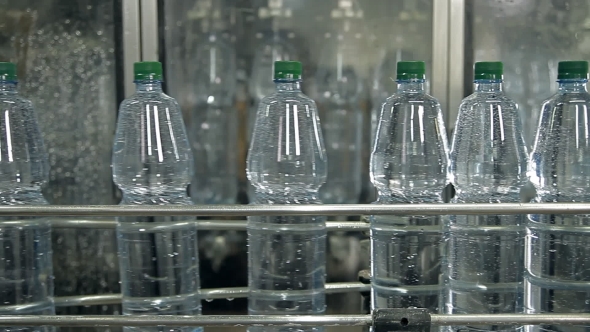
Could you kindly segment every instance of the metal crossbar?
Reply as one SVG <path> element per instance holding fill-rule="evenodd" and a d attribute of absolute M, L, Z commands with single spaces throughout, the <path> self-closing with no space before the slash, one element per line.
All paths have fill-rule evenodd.
<path fill-rule="evenodd" d="M 279 315 L 275 316 L 263 315 L 257 316 L 235 315 L 174 316 L 107 316 L 0 316 L 0 326 L 41 326 L 76 327 L 109 326 L 113 327 L 130 326 L 168 326 L 172 327 L 189 326 L 217 327 L 222 326 L 356 326 L 371 326 L 373 322 L 373 315 L 336 315 L 314 316 L 291 316 Z M 432 326 L 465 325 L 533 325 L 547 324 L 562 325 L 590 325 L 590 314 L 541 314 L 537 315 L 517 314 L 486 314 L 440 315 L 434 314 L 430 316 Z"/>
<path fill-rule="evenodd" d="M 76 216 L 80 217 L 129 216 L 209 216 L 213 217 L 248 216 L 322 215 L 329 216 L 366 215 L 471 215 L 499 214 L 504 215 L 529 214 L 590 214 L 590 204 L 586 203 L 501 203 L 495 204 L 481 203 L 473 204 L 396 204 L 388 205 L 372 204 L 280 205 L 210 205 L 188 206 L 124 206 L 120 205 L 66 206 L 49 205 L 43 206 L 0 206 L 0 216 Z"/>

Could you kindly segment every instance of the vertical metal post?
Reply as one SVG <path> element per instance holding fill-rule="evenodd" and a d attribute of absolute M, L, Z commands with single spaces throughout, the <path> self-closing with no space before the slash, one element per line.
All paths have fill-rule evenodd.
<path fill-rule="evenodd" d="M 432 95 L 438 99 L 446 116 L 448 109 L 448 75 L 449 53 L 449 0 L 434 0 L 433 5 L 432 58 L 432 68 L 431 87 Z M 448 122 L 448 118 L 444 119 Z"/>
<path fill-rule="evenodd" d="M 158 44 L 159 44 L 158 23 L 158 4 L 157 0 L 140 0 L 141 22 L 141 39 L 142 61 L 159 61 Z"/>
<path fill-rule="evenodd" d="M 124 88 L 124 96 L 128 97 L 134 93 L 135 88 L 133 82 L 133 64 L 141 59 L 140 44 L 140 21 L 139 0 L 124 0 L 122 3 L 123 16 L 122 14 L 123 36 L 123 42 Z"/>
<path fill-rule="evenodd" d="M 451 131 L 454 129 L 455 122 L 458 112 L 458 108 L 464 96 L 464 92 L 465 46 L 465 0 L 449 0 L 449 24 L 448 28 L 449 40 L 449 51 L 448 102 L 447 117 L 446 121 L 448 130 Z"/>

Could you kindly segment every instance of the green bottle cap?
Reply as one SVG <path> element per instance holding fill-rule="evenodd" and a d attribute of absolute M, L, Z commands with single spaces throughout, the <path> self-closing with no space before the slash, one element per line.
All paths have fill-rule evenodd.
<path fill-rule="evenodd" d="M 0 62 L 0 80 L 9 81 L 17 81 L 16 66 L 14 63 L 8 62 Z"/>
<path fill-rule="evenodd" d="M 163 76 L 162 75 L 162 64 L 159 62 L 135 62 L 134 65 L 134 76 L 135 80 L 162 80 Z"/>
<path fill-rule="evenodd" d="M 422 79 L 425 79 L 425 63 L 422 61 L 401 61 L 397 63 L 397 74 L 396 76 L 397 80 Z"/>
<path fill-rule="evenodd" d="M 562 61 L 558 63 L 558 80 L 565 79 L 588 79 L 588 61 Z"/>
<path fill-rule="evenodd" d="M 503 80 L 503 62 L 476 62 L 474 68 L 474 80 Z"/>
<path fill-rule="evenodd" d="M 295 61 L 274 61 L 274 80 L 281 79 L 301 79 L 302 73 L 302 63 Z"/>

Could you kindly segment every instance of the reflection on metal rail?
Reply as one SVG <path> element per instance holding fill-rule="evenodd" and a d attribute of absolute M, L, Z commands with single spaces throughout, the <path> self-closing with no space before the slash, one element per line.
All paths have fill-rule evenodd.
<path fill-rule="evenodd" d="M 116 220 L 92 220 L 78 219 L 52 218 L 52 228 L 83 229 L 116 229 Z M 202 230 L 246 230 L 247 221 L 243 220 L 201 220 L 196 221 L 197 227 Z M 369 229 L 368 223 L 362 222 L 345 222 L 331 221 L 326 223 L 326 227 L 328 231 L 364 231 Z M 166 223 L 165 225 L 170 225 L 170 223 Z M 157 223 L 149 223 L 154 225 Z"/>
<path fill-rule="evenodd" d="M 168 326 L 172 327 L 187 326 L 202 326 L 206 327 L 225 326 L 313 326 L 371 326 L 374 318 L 370 315 L 336 315 L 314 316 L 264 316 L 229 315 L 217 316 L 210 315 L 198 316 L 49 316 L 24 316 L 0 316 L 0 326 L 55 326 L 59 327 L 122 326 Z M 537 315 L 515 314 L 486 314 L 464 315 L 436 315 L 431 315 L 431 322 L 433 326 L 459 325 L 511 325 L 515 324 L 526 325 L 552 324 L 557 325 L 590 325 L 590 314 L 543 314 Z"/>
<path fill-rule="evenodd" d="M 113 327 L 132 326 L 167 326 L 171 327 L 192 326 L 203 326 L 207 327 L 222 326 L 241 326 L 250 325 L 266 326 L 270 325 L 277 326 L 336 326 L 340 325 L 353 326 L 370 326 L 373 318 L 369 315 L 343 315 L 321 316 L 292 316 L 287 319 L 283 316 L 214 316 L 210 315 L 204 316 L 104 316 L 0 316 L 0 326 L 41 326 L 74 327 L 109 326 Z"/>
<path fill-rule="evenodd" d="M 121 303 L 121 294 L 105 294 L 103 295 L 75 296 L 59 297 L 55 297 L 55 305 L 59 307 L 76 306 L 104 305 L 119 304 Z M 205 289 L 201 289 L 201 295 L 203 299 L 223 299 L 246 298 L 248 294 L 248 287 L 235 287 L 233 288 L 227 288 Z M 325 287 L 327 294 L 353 292 L 370 291 L 370 285 L 365 284 L 358 282 L 340 282 L 338 283 L 328 283 Z"/>
<path fill-rule="evenodd" d="M 358 215 L 467 215 L 494 214 L 510 215 L 521 214 L 590 214 L 590 204 L 584 203 L 545 203 L 541 204 L 529 203 L 500 203 L 496 204 L 482 203 L 475 204 L 403 204 L 387 205 L 371 204 L 297 205 L 210 205 L 188 206 L 125 206 L 117 205 L 73 206 L 0 206 L 0 216 L 112 216 L 211 216 L 246 216 L 269 215 L 283 216 L 288 215 L 318 215 L 335 216 Z"/>

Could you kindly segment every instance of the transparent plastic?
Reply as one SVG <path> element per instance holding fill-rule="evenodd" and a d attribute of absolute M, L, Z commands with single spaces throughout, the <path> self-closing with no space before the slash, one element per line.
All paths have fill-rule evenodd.
<path fill-rule="evenodd" d="M 320 191 L 320 197 L 323 202 L 328 204 L 358 203 L 362 187 L 362 173 L 361 163 L 363 147 L 362 143 L 363 115 L 359 104 L 364 92 L 364 80 L 357 65 L 359 56 L 357 40 L 351 29 L 351 22 L 345 22 L 341 30 L 334 34 L 326 34 L 323 42 L 325 46 L 321 52 L 315 81 L 317 100 L 322 121 L 322 129 L 324 136 L 329 163 L 328 177 L 325 184 Z"/>
<path fill-rule="evenodd" d="M 234 106 L 234 98 L 236 91 L 236 68 L 235 51 L 233 45 L 223 39 L 219 33 L 212 33 L 206 42 L 199 44 L 196 57 L 196 89 L 197 101 L 196 106 L 192 113 L 191 129 L 190 133 L 194 156 L 195 169 L 190 188 L 191 198 L 195 204 L 231 204 L 236 202 L 238 181 L 237 176 L 237 112 Z"/>
<path fill-rule="evenodd" d="M 0 221 L 0 261 L 3 265 L 0 269 L 0 278 L 2 285 L 0 292 L 0 315 L 50 315 L 55 314 L 53 298 L 53 277 L 50 221 L 44 218 L 2 217 Z M 49 170 L 46 153 L 41 136 L 32 103 L 18 95 L 15 81 L 0 81 L 0 110 L 2 115 L 0 119 L 0 205 L 43 205 L 47 204 L 41 192 L 41 187 L 47 180 Z M 54 331 L 53 327 L 1 327 L 0 331 Z"/>
<path fill-rule="evenodd" d="M 190 205 L 191 201 L 187 194 L 187 187 L 191 179 L 193 158 L 179 107 L 175 100 L 163 93 L 160 81 L 137 81 L 137 93 L 123 102 L 120 107 L 113 156 L 113 179 L 123 193 L 122 205 Z M 119 217 L 117 231 L 124 315 L 200 315 L 201 307 L 199 292 L 199 272 L 196 224 L 188 222 L 195 219 L 184 217 Z M 164 327 L 126 327 L 126 331 L 163 331 Z M 166 331 L 194 331 L 200 329 L 192 327 L 165 328 Z"/>
<path fill-rule="evenodd" d="M 501 80 L 475 80 L 475 93 L 464 99 L 460 107 L 450 157 L 451 164 L 450 173 L 456 193 L 452 203 L 520 203 L 520 191 L 527 181 L 527 155 L 517 105 L 503 93 Z M 524 217 L 520 215 L 498 215 L 464 216 L 452 216 L 445 230 L 446 254 L 444 258 L 444 270 L 446 281 L 445 314 L 479 314 L 522 313 L 524 242 Z M 499 330 L 513 331 L 522 328 L 519 326 L 452 326 L 453 331 L 460 329 Z"/>
<path fill-rule="evenodd" d="M 257 46 L 254 56 L 252 68 L 252 73 L 250 83 L 251 96 L 254 101 L 254 105 L 249 112 L 249 117 L 248 138 L 252 136 L 257 114 L 257 106 L 264 97 L 273 94 L 276 89 L 275 85 L 272 81 L 274 65 L 274 61 L 289 61 L 294 59 L 296 53 L 293 46 L 289 44 L 285 37 L 281 38 L 283 34 L 273 33 L 273 35 L 263 40 L 261 44 Z"/>
<path fill-rule="evenodd" d="M 398 81 L 398 93 L 389 98 L 383 103 L 370 164 L 371 180 L 378 192 L 378 200 L 374 204 L 396 204 L 443 203 L 442 193 L 447 183 L 448 147 L 445 127 L 440 106 L 437 100 L 424 92 L 424 80 L 418 79 Z M 439 303 L 438 299 L 439 295 L 441 222 L 439 216 L 371 216 L 372 263 L 372 308 L 401 308 L 414 307 L 427 308 L 433 313 L 437 312 Z"/>
<path fill-rule="evenodd" d="M 526 261 L 525 284 L 526 298 L 525 307 L 527 313 L 589 313 L 590 257 L 590 215 L 529 215 L 526 240 Z M 537 202 L 590 202 L 590 147 L 589 138 L 590 97 L 586 88 L 587 79 L 559 80 L 559 92 L 544 103 L 530 163 L 531 169 L 530 178 L 537 189 Z M 576 326 L 542 325 L 530 328 L 536 331 L 586 331 L 589 327 Z"/>
<path fill-rule="evenodd" d="M 317 192 L 326 179 L 327 159 L 315 103 L 309 98 L 301 93 L 299 80 L 277 81 L 277 91 L 262 100 L 258 109 L 255 126 L 247 161 L 247 176 L 255 189 L 254 204 L 320 204 Z M 304 315 L 323 314 L 325 310 L 325 267 L 326 239 L 325 216 L 260 216 L 248 218 L 249 256 L 249 314 L 287 315 L 296 314 Z M 322 331 L 323 327 L 293 328 L 271 328 L 251 327 L 248 331 Z"/>

